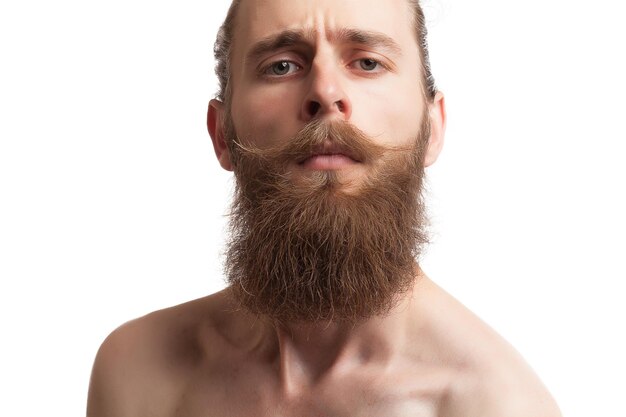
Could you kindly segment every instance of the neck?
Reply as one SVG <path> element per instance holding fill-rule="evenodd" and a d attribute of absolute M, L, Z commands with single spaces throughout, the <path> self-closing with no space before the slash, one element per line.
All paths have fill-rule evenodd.
<path fill-rule="evenodd" d="M 281 383 L 286 393 L 296 393 L 315 385 L 322 380 L 357 370 L 365 365 L 385 365 L 406 351 L 407 337 L 414 325 L 415 318 L 414 299 L 413 295 L 423 276 L 418 269 L 414 289 L 406 293 L 389 313 L 383 316 L 377 316 L 356 324 L 331 322 L 301 323 L 284 323 L 266 322 L 266 337 L 277 347 L 273 362 L 277 365 Z"/>

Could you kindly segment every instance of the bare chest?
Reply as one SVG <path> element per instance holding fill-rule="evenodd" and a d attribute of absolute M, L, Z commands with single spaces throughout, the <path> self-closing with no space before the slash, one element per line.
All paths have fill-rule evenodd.
<path fill-rule="evenodd" d="M 439 408 L 446 391 L 448 374 L 444 372 L 432 372 L 427 375 L 417 376 L 406 374 L 393 376 L 375 375 L 353 375 L 320 384 L 313 389 L 300 391 L 293 395 L 286 395 L 270 377 L 252 372 L 245 378 L 236 378 L 226 377 L 222 380 L 205 383 L 191 384 L 181 398 L 174 413 L 175 417 L 435 417 L 439 415 Z"/>

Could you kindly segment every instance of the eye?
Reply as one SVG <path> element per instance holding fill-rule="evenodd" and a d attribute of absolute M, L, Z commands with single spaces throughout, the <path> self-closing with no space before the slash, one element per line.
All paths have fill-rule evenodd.
<path fill-rule="evenodd" d="M 359 59 L 359 65 L 362 70 L 370 72 L 376 70 L 381 64 L 377 61 L 373 59 L 369 58 Z"/>
<path fill-rule="evenodd" d="M 279 61 L 273 63 L 266 68 L 264 72 L 265 75 L 274 76 L 284 76 L 294 72 L 300 69 L 300 66 L 290 61 Z"/>

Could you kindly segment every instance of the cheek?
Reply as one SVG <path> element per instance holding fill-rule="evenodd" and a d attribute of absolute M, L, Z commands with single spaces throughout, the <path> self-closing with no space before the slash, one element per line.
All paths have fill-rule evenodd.
<path fill-rule="evenodd" d="M 237 133 L 242 140 L 249 140 L 261 147 L 273 145 L 293 135 L 298 129 L 297 120 L 299 107 L 296 93 L 293 88 L 290 90 L 282 87 L 272 86 L 276 88 L 251 88 L 244 94 L 233 96 L 232 107 L 232 116 Z"/>
<path fill-rule="evenodd" d="M 404 144 L 413 141 L 419 131 L 421 124 L 421 117 L 424 105 L 418 82 L 402 82 L 398 80 L 388 83 L 382 83 L 373 88 L 356 92 L 354 103 L 353 122 L 373 136 L 381 138 L 381 143 L 392 145 Z"/>
<path fill-rule="evenodd" d="M 392 131 L 395 138 L 404 143 L 413 143 L 419 132 L 422 124 L 422 118 L 425 104 L 420 90 L 416 88 L 415 95 L 403 95 L 401 100 L 397 100 L 390 111 L 389 117 L 392 122 Z"/>

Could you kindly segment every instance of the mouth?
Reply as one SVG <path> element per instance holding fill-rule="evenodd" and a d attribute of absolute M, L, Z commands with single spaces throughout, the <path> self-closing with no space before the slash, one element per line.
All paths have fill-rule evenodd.
<path fill-rule="evenodd" d="M 314 148 L 310 155 L 298 161 L 298 165 L 299 165 L 306 169 L 315 170 L 337 170 L 352 166 L 361 162 L 356 156 L 347 149 L 338 146 L 329 142 L 326 142 L 321 146 Z"/>

